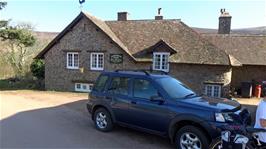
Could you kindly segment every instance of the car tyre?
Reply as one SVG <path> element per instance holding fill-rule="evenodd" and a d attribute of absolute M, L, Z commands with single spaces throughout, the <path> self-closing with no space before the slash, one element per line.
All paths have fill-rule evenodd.
<path fill-rule="evenodd" d="M 206 134 L 200 129 L 194 126 L 184 126 L 179 130 L 177 131 L 175 139 L 175 144 L 177 148 L 178 149 L 195 148 L 203 149 L 207 149 L 209 146 L 209 139 L 208 141 L 207 136 L 203 135 Z"/>
<path fill-rule="evenodd" d="M 94 116 L 93 118 L 96 129 L 101 131 L 103 132 L 107 132 L 112 130 L 113 128 L 113 124 L 110 113 L 105 109 L 104 108 L 100 108 L 98 109 L 94 112 Z"/>

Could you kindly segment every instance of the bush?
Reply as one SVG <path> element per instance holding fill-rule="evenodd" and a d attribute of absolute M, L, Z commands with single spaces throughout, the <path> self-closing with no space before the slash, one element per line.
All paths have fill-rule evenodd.
<path fill-rule="evenodd" d="M 45 68 L 44 61 L 40 59 L 34 59 L 34 60 L 31 65 L 30 68 L 33 75 L 35 77 L 41 80 L 44 79 L 45 72 Z"/>

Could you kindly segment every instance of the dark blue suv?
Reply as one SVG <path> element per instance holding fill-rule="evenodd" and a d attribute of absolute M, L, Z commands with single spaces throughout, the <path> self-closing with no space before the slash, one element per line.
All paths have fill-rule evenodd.
<path fill-rule="evenodd" d="M 125 126 L 151 133 L 156 134 L 170 138 L 171 142 L 175 144 L 178 149 L 207 149 L 211 141 L 219 136 L 220 132 L 219 128 L 225 125 L 241 124 L 244 115 L 247 115 L 248 111 L 244 110 L 238 102 L 226 99 L 218 98 L 212 98 L 198 95 L 185 85 L 169 75 L 162 73 L 153 73 L 146 71 L 128 71 L 118 70 L 114 72 L 103 72 L 98 78 L 89 96 L 89 100 L 87 104 L 88 111 L 91 113 L 95 125 L 98 130 L 106 132 L 112 130 L 114 124 Z"/>

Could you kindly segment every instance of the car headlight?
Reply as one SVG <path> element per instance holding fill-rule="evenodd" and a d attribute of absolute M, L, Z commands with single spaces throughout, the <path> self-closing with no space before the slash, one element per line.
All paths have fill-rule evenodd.
<path fill-rule="evenodd" d="M 231 117 L 229 113 L 215 113 L 215 120 L 218 122 L 233 122 L 233 118 Z"/>

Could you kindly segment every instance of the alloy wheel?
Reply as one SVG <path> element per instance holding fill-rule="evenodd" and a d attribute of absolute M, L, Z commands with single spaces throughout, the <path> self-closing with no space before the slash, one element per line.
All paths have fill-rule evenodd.
<path fill-rule="evenodd" d="M 97 113 L 96 119 L 96 123 L 99 128 L 102 129 L 106 128 L 107 127 L 107 123 L 106 114 L 102 112 L 98 112 L 100 113 Z"/>
<path fill-rule="evenodd" d="M 202 149 L 202 144 L 199 138 L 195 134 L 188 132 L 183 134 L 182 134 L 180 138 L 180 145 L 181 149 Z"/>

